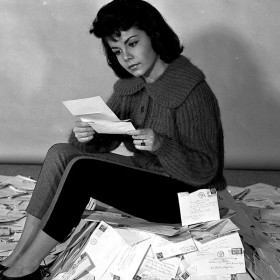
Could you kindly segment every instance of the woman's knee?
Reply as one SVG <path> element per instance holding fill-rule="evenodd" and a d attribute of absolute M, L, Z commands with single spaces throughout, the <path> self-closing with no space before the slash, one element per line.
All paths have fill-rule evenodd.
<path fill-rule="evenodd" d="M 72 150 L 74 148 L 71 144 L 67 143 L 57 143 L 55 144 L 49 148 L 49 149 L 47 154 L 51 156 L 57 156 L 55 155 L 60 154 L 70 151 L 68 150 Z"/>
<path fill-rule="evenodd" d="M 70 144 L 68 143 L 57 143 L 50 147 L 50 149 L 48 150 L 46 158 L 53 160 L 51 161 L 57 160 L 57 159 L 61 161 L 62 160 L 70 161 L 72 158 L 78 155 L 79 155 L 79 150 Z"/>

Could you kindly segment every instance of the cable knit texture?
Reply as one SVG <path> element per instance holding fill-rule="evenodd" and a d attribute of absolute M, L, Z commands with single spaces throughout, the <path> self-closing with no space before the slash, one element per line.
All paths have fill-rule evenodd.
<path fill-rule="evenodd" d="M 223 175 L 224 161 L 224 153 L 223 134 L 218 103 L 213 93 L 205 80 L 204 74 L 185 57 L 181 56 L 170 64 L 164 73 L 153 83 L 146 83 L 144 79 L 140 77 L 118 80 L 114 86 L 114 92 L 107 103 L 120 119 L 130 119 L 136 128 L 149 128 L 162 137 L 162 145 L 155 153 L 142 152 L 135 149 L 130 136 L 122 135 L 115 135 L 95 134 L 94 139 L 86 144 L 80 144 L 72 133 L 68 141 L 86 152 L 109 152 L 114 149 L 123 141 L 127 148 L 135 153 L 133 158 L 137 166 L 151 170 L 163 172 L 176 179 L 184 182 L 190 186 L 198 188 L 215 188 L 220 191 L 227 186 Z"/>

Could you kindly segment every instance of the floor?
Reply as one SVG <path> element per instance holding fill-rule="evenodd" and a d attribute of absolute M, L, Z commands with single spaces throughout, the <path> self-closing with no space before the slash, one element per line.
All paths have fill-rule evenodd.
<path fill-rule="evenodd" d="M 278 187 L 280 187 L 280 170 L 235 170 L 231 170 L 227 169 L 223 171 L 229 185 L 242 187 L 258 183 L 264 183 Z M 0 175 L 6 175 L 11 176 L 20 175 L 30 177 L 37 180 L 41 169 L 41 165 L 32 165 L 10 164 L 0 164 Z"/>

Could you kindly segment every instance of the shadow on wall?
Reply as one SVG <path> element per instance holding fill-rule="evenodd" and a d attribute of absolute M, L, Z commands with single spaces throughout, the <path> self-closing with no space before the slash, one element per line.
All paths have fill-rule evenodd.
<path fill-rule="evenodd" d="M 191 60 L 191 61 L 202 69 L 206 75 L 208 82 L 218 98 L 221 110 L 225 139 L 225 162 L 227 168 L 270 169 L 279 169 L 280 163 L 280 131 L 278 123 L 280 119 L 280 98 L 279 89 L 275 88 L 272 78 L 277 79 L 276 75 L 273 71 L 273 66 L 268 70 L 265 56 L 254 47 L 255 42 L 250 41 L 251 39 L 243 37 L 227 27 L 214 25 L 208 27 L 200 32 L 196 32 L 196 36 L 189 39 L 185 44 L 185 53 Z"/>

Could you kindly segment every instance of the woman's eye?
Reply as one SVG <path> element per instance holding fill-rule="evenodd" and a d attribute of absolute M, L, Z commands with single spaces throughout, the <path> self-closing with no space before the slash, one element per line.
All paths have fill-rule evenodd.
<path fill-rule="evenodd" d="M 115 51 L 114 50 L 114 54 L 118 56 L 119 54 L 120 56 L 121 51 L 119 50 Z"/>
<path fill-rule="evenodd" d="M 134 42 L 129 43 L 129 47 L 135 47 L 137 45 L 138 41 L 134 41 Z"/>

